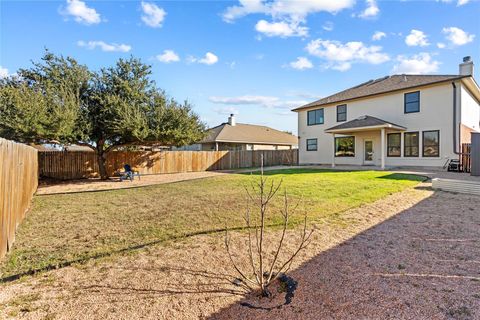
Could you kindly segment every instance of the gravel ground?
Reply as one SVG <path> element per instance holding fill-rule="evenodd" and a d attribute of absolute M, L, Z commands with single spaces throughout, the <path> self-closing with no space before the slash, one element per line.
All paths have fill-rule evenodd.
<path fill-rule="evenodd" d="M 178 242 L 154 246 L 142 251 L 106 259 L 92 260 L 86 264 L 59 269 L 0 285 L 0 318 L 27 319 L 272 319 L 480 319 L 480 218 L 479 197 L 431 191 L 427 183 L 415 189 L 408 189 L 371 204 L 347 211 L 344 228 L 318 223 L 311 245 L 298 257 L 289 275 L 298 284 L 290 304 L 285 304 L 286 294 L 273 287 L 274 297 L 260 299 L 255 295 L 245 296 L 231 282 L 236 275 L 225 255 L 222 235 L 197 236 Z M 245 234 L 233 233 L 233 242 L 238 250 L 234 258 L 246 269 Z M 298 241 L 298 231 L 291 230 L 286 251 L 293 251 Z M 268 232 L 269 239 L 278 239 L 280 231 Z M 274 246 L 270 245 L 268 251 L 273 251 Z"/>
<path fill-rule="evenodd" d="M 379 225 L 363 232 L 335 247 L 319 254 L 289 274 L 299 283 L 293 302 L 287 306 L 269 311 L 247 309 L 237 303 L 214 314 L 213 319 L 350 319 L 480 319 L 480 206 L 480 197 L 441 192 L 437 192 Z M 276 302 L 260 301 L 255 298 L 247 297 L 245 301 L 259 306 L 278 303 L 281 297 L 275 298 Z"/>

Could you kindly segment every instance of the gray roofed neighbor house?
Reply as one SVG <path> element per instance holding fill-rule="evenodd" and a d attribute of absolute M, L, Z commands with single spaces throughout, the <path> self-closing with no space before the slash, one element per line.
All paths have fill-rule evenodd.
<path fill-rule="evenodd" d="M 240 143 L 259 144 L 286 145 L 298 145 L 298 137 L 294 135 L 264 126 L 238 123 L 231 125 L 227 123 L 224 123 L 216 127 L 209 129 L 208 135 L 201 143 L 226 142 Z"/>
<path fill-rule="evenodd" d="M 311 103 L 292 110 L 297 111 L 307 108 L 318 106 L 327 105 L 333 103 L 338 103 L 358 98 L 371 96 L 375 95 L 399 90 L 403 90 L 416 87 L 464 78 L 471 76 L 460 75 L 394 75 L 368 81 L 359 85 L 334 94 Z"/>
<path fill-rule="evenodd" d="M 327 132 L 344 131 L 350 129 L 369 128 L 373 127 L 378 128 L 388 128 L 404 130 L 407 128 L 375 117 L 369 116 L 363 116 L 358 118 L 341 124 L 327 129 L 324 131 Z"/>

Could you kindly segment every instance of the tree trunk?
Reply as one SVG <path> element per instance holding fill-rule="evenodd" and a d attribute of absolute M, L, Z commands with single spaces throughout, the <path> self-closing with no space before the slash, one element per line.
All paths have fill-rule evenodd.
<path fill-rule="evenodd" d="M 97 162 L 99 170 L 100 177 L 103 181 L 108 179 L 107 171 L 106 170 L 106 155 L 104 151 L 104 145 L 103 141 L 99 141 L 98 143 L 97 141 Z"/>

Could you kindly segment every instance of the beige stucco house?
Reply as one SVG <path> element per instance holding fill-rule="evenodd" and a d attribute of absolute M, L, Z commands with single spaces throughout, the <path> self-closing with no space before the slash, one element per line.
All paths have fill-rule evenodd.
<path fill-rule="evenodd" d="M 469 57 L 465 57 L 458 75 L 394 75 L 366 82 L 293 110 L 298 113 L 299 163 L 305 164 L 357 165 L 396 166 L 442 166 L 450 159 L 458 159 L 461 143 L 470 141 L 470 132 L 480 132 L 480 89 L 473 76 L 473 63 Z"/>
<path fill-rule="evenodd" d="M 194 145 L 184 148 L 184 150 L 222 151 L 225 150 L 284 150 L 297 148 L 298 144 L 298 140 L 297 136 L 281 131 L 265 126 L 237 123 L 234 115 L 232 113 L 227 122 L 219 125 L 208 130 L 208 134 L 205 139 Z"/>

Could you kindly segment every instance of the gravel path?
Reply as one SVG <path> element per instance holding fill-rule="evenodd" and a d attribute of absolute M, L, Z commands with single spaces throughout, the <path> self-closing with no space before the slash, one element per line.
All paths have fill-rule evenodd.
<path fill-rule="evenodd" d="M 91 261 L 86 264 L 59 269 L 10 283 L 0 284 L 0 318 L 27 319 L 171 319 L 480 319 L 480 312 L 480 197 L 431 191 L 427 183 L 415 189 L 408 189 L 371 204 L 342 213 L 340 224 L 332 225 L 318 222 L 312 245 L 299 256 L 289 274 L 298 284 L 291 303 L 285 306 L 285 293 L 276 293 L 271 300 L 237 294 L 239 289 L 231 283 L 235 273 L 225 255 L 222 235 L 206 235 L 193 237 L 179 242 L 153 246 L 140 252 Z M 238 249 L 234 258 L 246 269 L 245 234 L 234 233 L 233 243 Z M 291 230 L 287 250 L 294 250 L 299 232 Z M 264 308 L 280 307 L 268 311 L 245 306 L 241 302 Z M 279 232 L 268 232 L 268 238 L 278 240 Z"/>
<path fill-rule="evenodd" d="M 299 282 L 292 305 L 270 311 L 248 309 L 236 304 L 217 313 L 212 319 L 299 319 L 480 319 L 480 197 L 441 192 L 437 192 L 386 221 L 329 250 L 322 252 L 289 274 Z M 273 303 L 266 301 L 260 303 L 254 298 L 247 298 L 246 302 L 268 305 Z"/>

